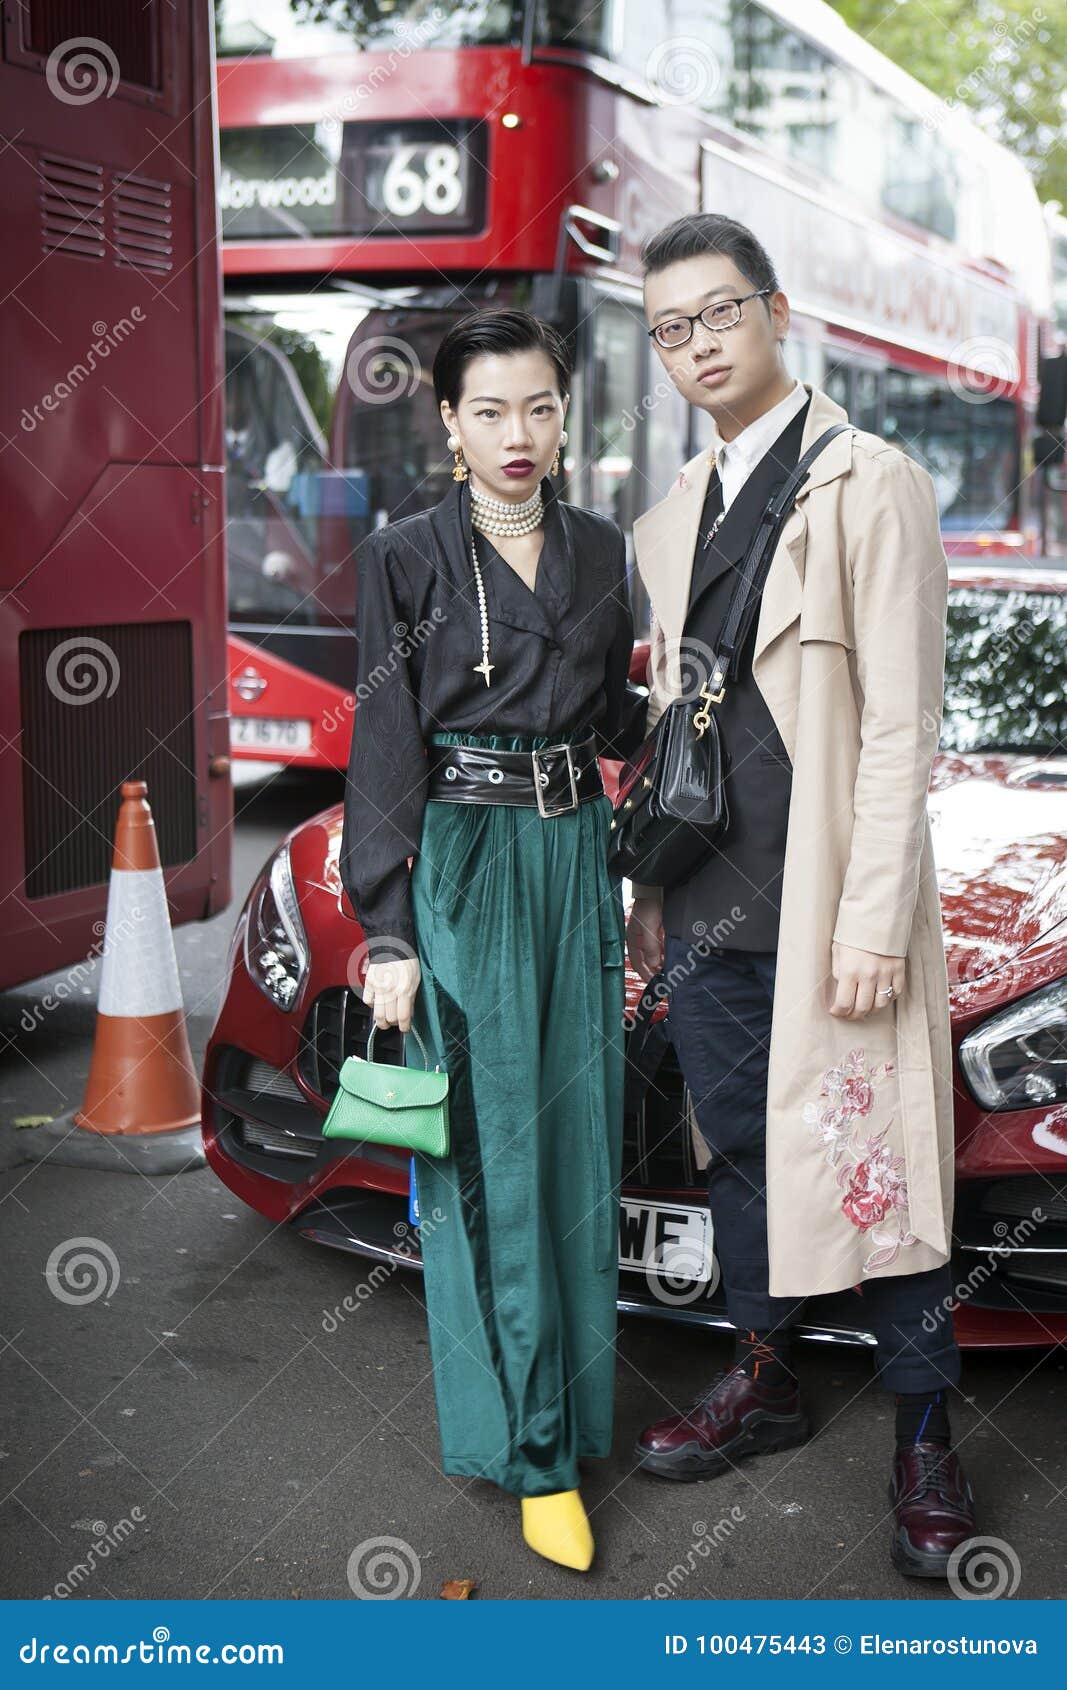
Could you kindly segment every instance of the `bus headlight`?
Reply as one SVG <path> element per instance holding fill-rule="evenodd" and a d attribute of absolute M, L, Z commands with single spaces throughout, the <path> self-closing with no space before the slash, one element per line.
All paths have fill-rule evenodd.
<path fill-rule="evenodd" d="M 245 962 L 250 976 L 275 1006 L 287 1011 L 295 1002 L 308 969 L 308 947 L 292 875 L 288 844 L 276 853 L 252 897 L 245 934 Z"/>
<path fill-rule="evenodd" d="M 989 1018 L 964 1038 L 960 1046 L 960 1063 L 975 1099 L 987 1110 L 1025 1109 L 1055 1104 L 1067 1100 L 1067 979 L 1061 979 Z"/>

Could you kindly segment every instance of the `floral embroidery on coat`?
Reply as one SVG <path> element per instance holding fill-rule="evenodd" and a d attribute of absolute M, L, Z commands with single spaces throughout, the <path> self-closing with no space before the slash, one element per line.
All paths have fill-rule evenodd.
<path fill-rule="evenodd" d="M 902 1248 L 918 1242 L 907 1223 L 908 1197 L 904 1157 L 895 1154 L 886 1139 L 892 1119 L 877 1132 L 865 1133 L 860 1123 L 870 1114 L 875 1099 L 875 1082 L 893 1072 L 893 1063 L 866 1064 L 862 1047 L 850 1048 L 844 1060 L 824 1070 L 818 1100 L 805 1103 L 802 1118 L 823 1144 L 827 1166 L 837 1169 L 836 1184 L 843 1189 L 841 1212 L 874 1246 L 862 1264 L 864 1273 L 893 1264 Z"/>

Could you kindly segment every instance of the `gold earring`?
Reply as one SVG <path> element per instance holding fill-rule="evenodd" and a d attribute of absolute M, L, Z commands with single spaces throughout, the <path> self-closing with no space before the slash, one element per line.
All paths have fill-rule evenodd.
<path fill-rule="evenodd" d="M 467 479 L 469 473 L 462 456 L 461 443 L 458 436 L 449 433 L 447 445 L 454 455 L 454 466 L 452 472 L 453 481 L 461 482 Z"/>
<path fill-rule="evenodd" d="M 569 437 L 567 431 L 563 430 L 561 433 L 558 447 L 549 472 L 552 476 L 560 474 L 560 449 L 566 445 Z"/>

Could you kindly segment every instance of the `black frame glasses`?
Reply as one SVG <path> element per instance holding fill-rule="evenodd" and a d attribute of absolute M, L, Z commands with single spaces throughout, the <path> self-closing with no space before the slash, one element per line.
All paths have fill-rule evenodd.
<path fill-rule="evenodd" d="M 708 304 L 698 313 L 691 315 L 679 314 L 645 332 L 666 350 L 674 350 L 689 343 L 693 335 L 693 325 L 697 320 L 714 333 L 733 328 L 741 321 L 741 305 L 751 299 L 773 291 L 768 285 L 743 296 L 716 300 Z M 672 324 L 683 320 L 688 320 L 689 332 L 684 339 L 666 343 L 660 339 L 660 331 Z M 735 314 L 730 322 L 708 323 L 705 313 L 718 310 L 725 305 L 733 305 Z"/>

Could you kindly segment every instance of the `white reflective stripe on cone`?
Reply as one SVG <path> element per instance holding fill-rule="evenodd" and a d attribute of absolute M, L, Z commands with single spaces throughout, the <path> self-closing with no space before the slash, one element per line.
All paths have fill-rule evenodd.
<path fill-rule="evenodd" d="M 106 915 L 106 932 L 98 1004 L 101 1015 L 144 1017 L 182 1009 L 183 1002 L 161 868 L 140 870 L 112 869 Z"/>

